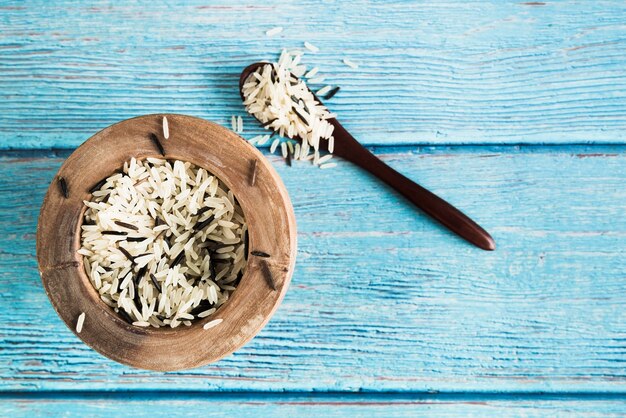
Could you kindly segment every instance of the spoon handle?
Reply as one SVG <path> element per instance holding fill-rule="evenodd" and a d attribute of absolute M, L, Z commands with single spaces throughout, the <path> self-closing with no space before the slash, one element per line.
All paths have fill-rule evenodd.
<path fill-rule="evenodd" d="M 419 208 L 453 232 L 473 244 L 484 250 L 495 250 L 495 242 L 489 233 L 459 210 L 438 196 L 399 173 L 387 165 L 365 148 L 335 120 L 331 121 L 335 126 L 334 136 L 337 144 L 335 154 L 354 163 L 374 175 L 394 189 Z"/>

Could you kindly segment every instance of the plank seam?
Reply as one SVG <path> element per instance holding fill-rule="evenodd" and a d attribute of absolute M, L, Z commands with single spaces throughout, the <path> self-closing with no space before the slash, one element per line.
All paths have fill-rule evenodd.
<path fill-rule="evenodd" d="M 388 403 L 391 398 L 398 401 L 466 401 L 478 399 L 492 401 L 520 400 L 539 401 L 569 400 L 586 401 L 620 400 L 626 402 L 626 387 L 623 391 L 609 392 L 575 391 L 570 392 L 518 391 L 505 392 L 477 391 L 447 392 L 428 391 L 346 392 L 323 392 L 289 391 L 274 392 L 268 391 L 230 391 L 226 392 L 139 390 L 106 391 L 76 390 L 65 391 L 61 390 L 0 391 L 0 400 L 52 400 L 56 399 L 75 400 L 103 399 L 120 400 L 161 400 L 168 399 L 233 400 L 273 400 L 278 401 L 291 400 L 295 402 L 311 401 L 311 399 L 322 402 L 345 402 L 346 400 Z"/>
<path fill-rule="evenodd" d="M 487 144 L 445 144 L 423 145 L 409 145 L 405 144 L 397 145 L 367 145 L 366 148 L 375 153 L 383 153 L 404 152 L 411 151 L 415 152 L 432 150 L 435 151 L 442 150 L 470 152 L 474 151 L 482 152 L 486 151 L 513 152 L 568 152 L 572 153 L 592 150 L 598 153 L 614 151 L 622 152 L 626 150 L 626 144 L 574 144 Z M 67 158 L 76 148 L 59 148 L 49 149 L 45 148 L 31 149 L 27 148 L 21 149 L 4 149 L 0 148 L 0 158 L 39 158 L 43 157 L 54 158 Z M 268 147 L 259 148 L 264 154 L 269 156 Z"/>

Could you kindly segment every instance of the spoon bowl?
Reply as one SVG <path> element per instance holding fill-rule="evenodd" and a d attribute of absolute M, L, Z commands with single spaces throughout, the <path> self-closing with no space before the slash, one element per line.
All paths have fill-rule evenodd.
<path fill-rule="evenodd" d="M 357 165 L 377 177 L 405 197 L 409 201 L 453 232 L 473 244 L 484 250 L 495 250 L 495 242 L 488 232 L 454 206 L 428 190 L 394 170 L 383 162 L 362 145 L 341 125 L 337 119 L 333 118 L 327 121 L 334 126 L 334 146 L 333 155 L 341 157 Z M 241 97 L 244 101 L 243 86 L 248 78 L 261 67 L 270 64 L 266 62 L 257 62 L 245 67 L 240 76 L 239 88 Z M 327 141 L 320 141 L 319 150 L 326 151 Z M 323 104 L 321 100 L 311 91 L 318 103 Z"/>
<path fill-rule="evenodd" d="M 271 63 L 267 62 L 257 62 L 248 66 L 241 72 L 239 83 L 239 90 L 242 100 L 246 100 L 243 93 L 243 86 L 249 77 L 260 68 Z M 347 159 L 344 153 L 345 147 L 335 141 L 333 155 Z M 318 145 L 320 151 L 328 152 L 328 141 L 320 141 Z M 327 120 L 335 127 L 336 132 L 338 125 L 341 126 L 336 118 Z M 311 93 L 319 104 L 323 104 L 317 95 L 311 91 Z M 294 136 L 292 139 L 301 141 L 303 139 L 298 136 Z M 256 116 L 252 115 L 259 123 L 264 124 Z M 291 76 L 297 79 L 299 77 Z"/>

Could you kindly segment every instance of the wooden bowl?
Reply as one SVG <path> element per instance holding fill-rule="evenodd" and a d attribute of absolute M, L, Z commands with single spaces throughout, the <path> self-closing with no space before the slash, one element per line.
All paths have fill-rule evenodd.
<path fill-rule="evenodd" d="M 70 329 L 75 333 L 77 319 L 83 311 L 86 315 L 83 328 L 77 336 L 94 349 L 109 358 L 134 367 L 163 371 L 193 368 L 216 361 L 240 348 L 260 331 L 274 313 L 286 292 L 295 266 L 296 248 L 296 226 L 294 212 L 286 189 L 277 173 L 259 151 L 233 132 L 216 124 L 194 117 L 167 114 L 143 116 L 123 121 L 100 131 L 75 150 L 64 163 L 47 191 L 40 213 L 37 231 L 37 255 L 42 282 L 56 311 Z M 132 157 L 139 159 L 150 157 L 163 158 L 149 137 L 154 132 L 161 141 L 167 158 L 188 161 L 216 175 L 231 189 L 241 206 L 249 227 L 248 265 L 240 283 L 227 302 L 208 318 L 194 320 L 191 327 L 143 328 L 128 324 L 103 302 L 85 273 L 82 257 L 76 253 L 80 246 L 80 231 L 85 209 L 83 201 L 91 199 L 90 189 L 101 180 L 110 175 Z M 264 275 L 260 259 L 250 254 L 250 250 L 259 250 L 271 255 L 267 260 L 275 285 L 274 291 Z M 162 116 L 168 116 L 170 137 L 164 141 L 162 134 Z M 202 329 L 205 322 L 222 318 L 223 323 L 207 330 Z M 66 179 L 68 197 L 64 197 L 59 177 Z M 256 160 L 256 182 L 251 186 L 251 170 Z"/>

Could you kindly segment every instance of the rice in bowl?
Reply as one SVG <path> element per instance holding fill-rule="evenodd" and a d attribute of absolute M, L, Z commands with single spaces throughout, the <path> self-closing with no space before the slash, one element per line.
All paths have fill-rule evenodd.
<path fill-rule="evenodd" d="M 209 317 L 228 300 L 245 271 L 247 260 L 247 226 L 242 209 L 228 187 L 211 173 L 188 162 L 149 158 L 142 162 L 133 158 L 125 164 L 122 171 L 114 174 L 92 188 L 92 200 L 84 202 L 87 207 L 81 228 L 81 247 L 78 252 L 82 255 L 86 273 L 101 299 L 124 319 L 135 326 L 170 327 L 174 328 L 182 324 L 190 326 L 194 319 Z"/>

